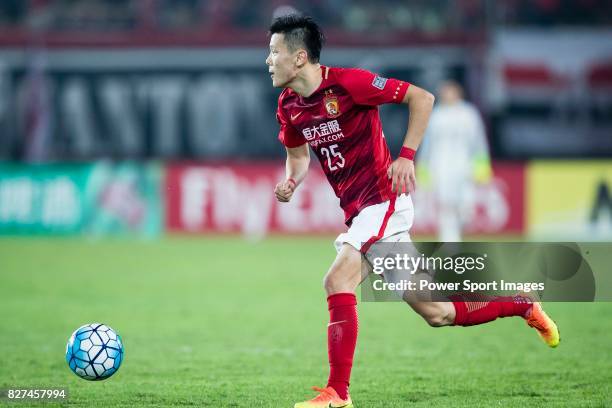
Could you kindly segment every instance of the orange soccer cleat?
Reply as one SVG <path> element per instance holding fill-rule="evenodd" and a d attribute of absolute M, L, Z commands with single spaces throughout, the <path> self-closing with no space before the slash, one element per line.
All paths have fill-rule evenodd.
<path fill-rule="evenodd" d="M 533 300 L 532 307 L 529 309 L 524 317 L 529 326 L 535 328 L 542 339 L 548 346 L 554 348 L 558 346 L 560 341 L 560 336 L 558 328 L 555 322 L 543 310 L 540 302 Z"/>
<path fill-rule="evenodd" d="M 325 387 L 327 388 L 311 387 L 320 394 L 313 399 L 295 404 L 293 408 L 354 408 L 350 396 L 347 396 L 346 400 L 341 399 L 335 390 L 331 386 Z"/>

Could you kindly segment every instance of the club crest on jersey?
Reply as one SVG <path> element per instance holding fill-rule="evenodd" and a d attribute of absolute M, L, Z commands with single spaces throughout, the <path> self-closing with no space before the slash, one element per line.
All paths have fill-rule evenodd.
<path fill-rule="evenodd" d="M 338 98 L 334 95 L 330 93 L 325 96 L 324 100 L 324 104 L 327 112 L 327 116 L 330 118 L 334 118 L 338 117 L 341 113 L 339 106 Z"/>

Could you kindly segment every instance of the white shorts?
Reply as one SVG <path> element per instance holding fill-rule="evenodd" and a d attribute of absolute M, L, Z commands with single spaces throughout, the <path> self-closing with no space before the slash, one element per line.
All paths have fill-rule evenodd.
<path fill-rule="evenodd" d="M 414 208 L 410 195 L 403 194 L 394 200 L 387 201 L 382 203 L 369 206 L 365 208 L 354 218 L 352 223 L 347 232 L 340 234 L 336 239 L 334 243 L 336 250 L 339 252 L 345 242 L 365 254 L 371 245 L 376 242 L 411 242 L 409 231 L 413 223 L 414 215 Z"/>

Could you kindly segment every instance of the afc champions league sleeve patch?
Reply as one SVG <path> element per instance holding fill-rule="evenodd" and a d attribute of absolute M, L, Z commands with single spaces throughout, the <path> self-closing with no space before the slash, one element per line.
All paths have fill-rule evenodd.
<path fill-rule="evenodd" d="M 382 77 L 377 75 L 378 76 L 375 76 L 373 81 L 372 84 L 375 88 L 382 90 L 384 89 L 387 81 L 387 78 Z"/>

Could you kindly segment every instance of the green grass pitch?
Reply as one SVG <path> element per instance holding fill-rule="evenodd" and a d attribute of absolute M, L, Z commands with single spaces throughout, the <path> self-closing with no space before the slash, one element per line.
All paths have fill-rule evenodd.
<path fill-rule="evenodd" d="M 0 387 L 69 387 L 69 406 L 105 406 L 292 407 L 294 402 L 312 397 L 311 385 L 324 385 L 327 377 L 326 325 L 328 317 L 321 278 L 335 255 L 330 238 L 275 237 L 256 244 L 230 237 L 218 238 L 170 238 L 153 242 L 121 240 L 93 242 L 84 240 L 19 238 L 0 240 Z M 545 307 L 561 327 L 562 342 L 558 349 L 548 349 L 521 319 L 509 318 L 474 328 L 431 328 L 403 303 L 364 303 L 359 305 L 360 327 L 351 391 L 356 407 L 451 407 L 612 406 L 612 303 L 571 304 L 551 303 Z M 124 337 L 125 360 L 117 375 L 103 382 L 83 381 L 70 372 L 64 359 L 65 344 L 72 330 L 89 322 L 105 322 Z M 41 403 L 10 403 L 17 408 Z"/>

